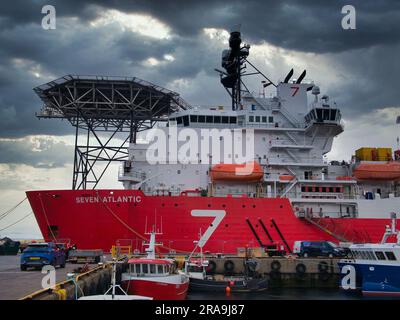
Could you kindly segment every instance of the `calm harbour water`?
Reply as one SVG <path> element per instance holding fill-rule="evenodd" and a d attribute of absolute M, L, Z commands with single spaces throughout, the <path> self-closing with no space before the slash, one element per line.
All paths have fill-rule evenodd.
<path fill-rule="evenodd" d="M 228 296 L 224 293 L 189 293 L 187 300 L 205 300 L 209 299 L 216 300 L 370 300 L 374 298 L 364 297 L 359 293 L 349 293 L 336 289 L 306 289 L 288 288 L 280 289 L 275 287 L 263 292 L 253 293 L 232 293 Z M 379 300 L 386 300 L 392 298 L 379 298 Z"/>

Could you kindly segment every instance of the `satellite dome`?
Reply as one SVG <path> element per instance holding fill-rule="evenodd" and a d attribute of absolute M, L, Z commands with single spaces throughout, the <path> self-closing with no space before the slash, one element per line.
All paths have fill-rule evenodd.
<path fill-rule="evenodd" d="M 317 95 L 320 94 L 320 88 L 318 86 L 314 85 L 312 89 L 312 93 L 313 95 Z"/>

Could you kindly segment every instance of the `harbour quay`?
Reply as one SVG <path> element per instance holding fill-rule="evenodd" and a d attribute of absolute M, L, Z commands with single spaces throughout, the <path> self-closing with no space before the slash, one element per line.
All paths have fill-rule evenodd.
<path fill-rule="evenodd" d="M 111 281 L 111 267 L 107 262 L 103 264 L 89 264 L 89 270 L 81 274 L 76 275 L 75 280 L 67 280 L 69 273 L 73 273 L 76 269 L 84 265 L 67 263 L 65 268 L 56 268 L 56 275 L 57 283 L 54 288 L 42 289 L 42 280 L 45 275 L 39 270 L 29 271 L 19 271 L 19 255 L 17 256 L 0 256 L 0 299 L 47 300 L 73 300 L 87 295 L 102 294 L 109 288 Z M 339 289 L 339 270 L 336 258 L 323 258 L 262 257 L 253 259 L 258 263 L 255 271 L 258 277 L 264 277 L 268 279 L 268 285 L 270 289 L 279 288 L 324 288 Z M 211 268 L 208 272 L 216 276 L 220 275 L 234 278 L 243 274 L 246 258 L 235 256 L 214 256 L 206 256 Z M 117 282 L 120 281 L 121 273 L 127 270 L 127 263 L 118 265 L 117 272 Z M 182 267 L 181 263 L 187 257 L 179 256 L 170 256 L 178 262 L 178 267 Z"/>

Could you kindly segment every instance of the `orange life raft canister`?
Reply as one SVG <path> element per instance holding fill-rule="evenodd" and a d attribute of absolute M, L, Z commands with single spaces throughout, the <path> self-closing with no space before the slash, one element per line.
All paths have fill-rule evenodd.
<path fill-rule="evenodd" d="M 212 181 L 223 181 L 246 182 L 257 182 L 262 179 L 264 174 L 261 166 L 258 162 L 254 161 L 244 164 L 218 164 L 213 166 L 210 171 L 210 176 Z"/>

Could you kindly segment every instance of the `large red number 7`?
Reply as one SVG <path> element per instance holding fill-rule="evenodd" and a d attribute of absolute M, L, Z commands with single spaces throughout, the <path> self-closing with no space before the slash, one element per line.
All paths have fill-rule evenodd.
<path fill-rule="evenodd" d="M 291 89 L 294 89 L 292 96 L 293 97 L 299 90 L 299 86 L 292 86 Z"/>

